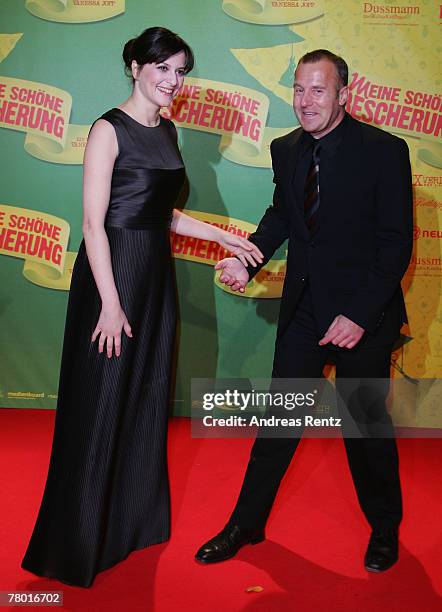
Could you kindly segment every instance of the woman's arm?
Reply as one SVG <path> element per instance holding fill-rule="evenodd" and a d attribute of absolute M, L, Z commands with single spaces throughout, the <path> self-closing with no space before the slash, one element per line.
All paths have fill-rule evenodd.
<path fill-rule="evenodd" d="M 233 254 L 247 267 L 249 263 L 253 266 L 256 266 L 256 262 L 261 263 L 263 257 L 261 252 L 258 247 L 250 242 L 245 238 L 226 231 L 213 225 L 198 220 L 174 208 L 171 227 L 172 231 L 181 235 L 189 236 L 205 240 L 217 242 L 224 248 Z"/>
<path fill-rule="evenodd" d="M 88 139 L 84 159 L 83 190 L 83 232 L 87 255 L 102 303 L 102 308 L 99 320 L 92 336 L 92 342 L 99 336 L 99 352 L 102 352 L 105 343 L 108 357 L 112 357 L 112 349 L 114 344 L 116 356 L 120 355 L 121 339 L 121 331 L 123 326 L 127 335 L 131 336 L 130 327 L 125 315 L 121 308 L 120 302 L 113 275 L 109 243 L 104 227 L 104 221 L 109 203 L 113 166 L 118 153 L 118 147 L 115 131 L 111 124 L 104 120 L 100 120 L 93 126 Z"/>

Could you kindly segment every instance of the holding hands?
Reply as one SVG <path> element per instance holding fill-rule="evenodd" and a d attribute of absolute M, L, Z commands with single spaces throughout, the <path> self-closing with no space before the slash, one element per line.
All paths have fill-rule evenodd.
<path fill-rule="evenodd" d="M 228 257 L 221 260 L 215 265 L 215 270 L 221 270 L 219 281 L 230 287 L 231 291 L 237 291 L 244 293 L 249 278 L 249 274 L 247 268 L 250 263 L 254 267 L 263 262 L 263 255 L 259 248 L 247 239 L 243 237 L 218 229 L 218 232 L 214 239 L 225 249 L 233 253 L 236 257 Z"/>
<path fill-rule="evenodd" d="M 254 267 L 263 262 L 263 255 L 259 248 L 244 237 L 228 232 L 214 225 L 199 220 L 174 208 L 171 226 L 172 231 L 182 235 L 195 237 L 204 240 L 208 240 L 216 242 L 222 247 L 236 256 L 243 264 L 245 268 L 250 264 Z"/>
<path fill-rule="evenodd" d="M 256 267 L 257 263 L 262 263 L 263 255 L 258 247 L 245 238 L 222 230 L 220 230 L 215 239 L 222 247 L 235 255 L 246 268 L 249 263 L 254 267 Z M 234 258 L 226 258 L 230 260 Z M 220 269 L 217 266 L 216 269 Z"/>
<path fill-rule="evenodd" d="M 249 279 L 249 273 L 248 273 L 245 265 L 235 257 L 230 257 L 219 261 L 214 268 L 217 270 L 221 270 L 219 281 L 230 287 L 231 291 L 237 291 L 244 293 L 246 285 Z"/>

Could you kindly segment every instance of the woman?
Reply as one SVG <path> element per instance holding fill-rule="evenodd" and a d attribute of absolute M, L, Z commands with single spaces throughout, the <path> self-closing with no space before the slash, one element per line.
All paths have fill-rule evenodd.
<path fill-rule="evenodd" d="M 172 208 L 186 176 L 173 123 L 159 115 L 160 108 L 170 104 L 182 85 L 184 76 L 193 66 L 193 52 L 182 39 L 165 28 L 150 28 L 124 46 L 123 59 L 133 78 L 133 92 L 127 101 L 104 114 L 92 127 L 85 152 L 84 167 L 84 237 L 74 266 L 65 332 L 54 437 L 47 482 L 38 518 L 22 567 L 38 575 L 56 578 L 69 584 L 90 587 L 97 573 L 124 559 L 131 551 L 164 541 L 169 537 L 169 499 L 166 457 L 166 434 L 170 372 L 175 326 L 175 299 L 168 230 L 202 239 L 215 240 L 246 262 L 261 261 L 261 253 L 248 241 L 198 221 Z"/>

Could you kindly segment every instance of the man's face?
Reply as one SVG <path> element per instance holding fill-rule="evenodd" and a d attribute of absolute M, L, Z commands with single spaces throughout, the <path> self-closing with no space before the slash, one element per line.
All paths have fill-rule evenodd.
<path fill-rule="evenodd" d="M 295 113 L 303 129 L 308 132 L 315 138 L 320 138 L 324 136 L 338 125 L 344 115 L 344 109 L 348 94 L 348 87 L 340 87 L 336 66 L 326 58 L 314 63 L 300 63 L 295 72 L 294 94 L 293 105 Z"/>

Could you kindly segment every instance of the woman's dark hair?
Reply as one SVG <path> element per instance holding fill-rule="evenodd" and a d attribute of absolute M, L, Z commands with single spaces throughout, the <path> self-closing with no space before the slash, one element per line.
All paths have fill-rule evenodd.
<path fill-rule="evenodd" d="M 186 74 L 191 71 L 194 65 L 194 57 L 192 49 L 189 46 L 180 36 L 165 28 L 161 27 L 150 27 L 145 30 L 137 37 L 130 40 L 125 44 L 123 52 L 123 58 L 128 75 L 131 75 L 131 68 L 133 59 L 141 66 L 148 63 L 153 63 L 157 64 L 166 60 L 171 56 L 183 51 L 185 55 L 185 68 Z"/>

